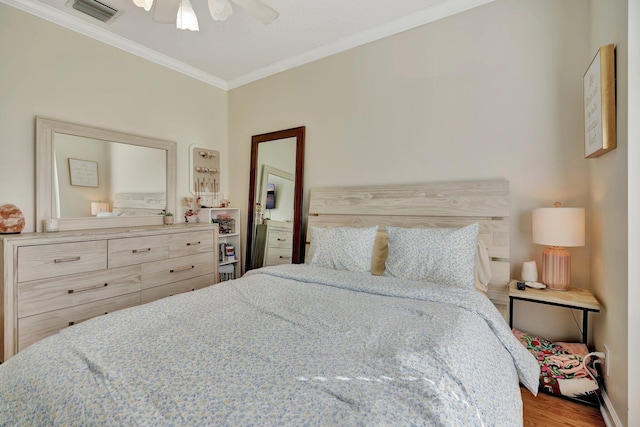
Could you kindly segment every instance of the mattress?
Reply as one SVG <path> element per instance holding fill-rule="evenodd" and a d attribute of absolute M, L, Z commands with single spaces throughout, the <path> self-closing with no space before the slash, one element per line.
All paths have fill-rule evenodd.
<path fill-rule="evenodd" d="M 522 415 L 519 381 L 536 393 L 540 369 L 534 357 L 517 341 L 495 307 L 477 291 L 300 265 L 285 265 L 249 271 L 243 278 L 103 316 L 66 329 L 25 349 L 0 367 L 0 425 L 146 425 L 161 426 L 250 425 L 521 425 Z"/>

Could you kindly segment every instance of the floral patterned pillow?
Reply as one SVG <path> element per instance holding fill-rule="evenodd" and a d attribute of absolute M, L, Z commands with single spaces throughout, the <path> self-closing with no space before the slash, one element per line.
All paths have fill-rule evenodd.
<path fill-rule="evenodd" d="M 456 286 L 475 290 L 475 282 L 474 269 L 479 228 L 479 224 L 475 223 L 462 228 L 409 228 L 387 227 L 388 241 L 388 254 L 385 265 L 384 275 L 412 280 L 427 281 L 447 286 Z"/>
<path fill-rule="evenodd" d="M 324 228 L 310 226 L 311 242 L 306 262 L 309 265 L 339 270 L 344 270 L 356 272 L 369 272 L 371 268 L 373 249 L 378 228 L 377 226 L 365 228 L 344 227 Z"/>

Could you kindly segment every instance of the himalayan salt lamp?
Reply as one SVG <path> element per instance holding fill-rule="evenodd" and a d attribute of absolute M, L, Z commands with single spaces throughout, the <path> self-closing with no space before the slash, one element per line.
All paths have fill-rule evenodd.
<path fill-rule="evenodd" d="M 21 232 L 25 226 L 25 219 L 23 214 L 19 208 L 12 204 L 0 205 L 0 234 L 16 234 Z"/>

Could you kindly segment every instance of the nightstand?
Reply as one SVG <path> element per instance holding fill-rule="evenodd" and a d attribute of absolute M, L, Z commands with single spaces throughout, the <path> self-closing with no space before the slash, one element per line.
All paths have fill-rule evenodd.
<path fill-rule="evenodd" d="M 587 344 L 588 334 L 588 312 L 600 312 L 600 305 L 596 298 L 588 290 L 577 288 L 570 288 L 566 291 L 555 291 L 547 289 L 535 289 L 527 287 L 524 291 L 517 290 L 516 281 L 512 281 L 509 285 L 509 326 L 513 328 L 513 300 L 519 300 L 562 307 L 579 310 L 583 311 L 582 343 Z"/>

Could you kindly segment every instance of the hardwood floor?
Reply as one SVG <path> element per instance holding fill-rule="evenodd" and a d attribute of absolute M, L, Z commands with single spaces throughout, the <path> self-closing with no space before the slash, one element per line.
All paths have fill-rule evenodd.
<path fill-rule="evenodd" d="M 540 393 L 535 397 L 527 390 L 521 387 L 521 391 L 524 407 L 523 411 L 524 427 L 554 427 L 558 426 L 585 427 L 604 427 L 605 425 L 599 409 L 546 394 Z"/>

